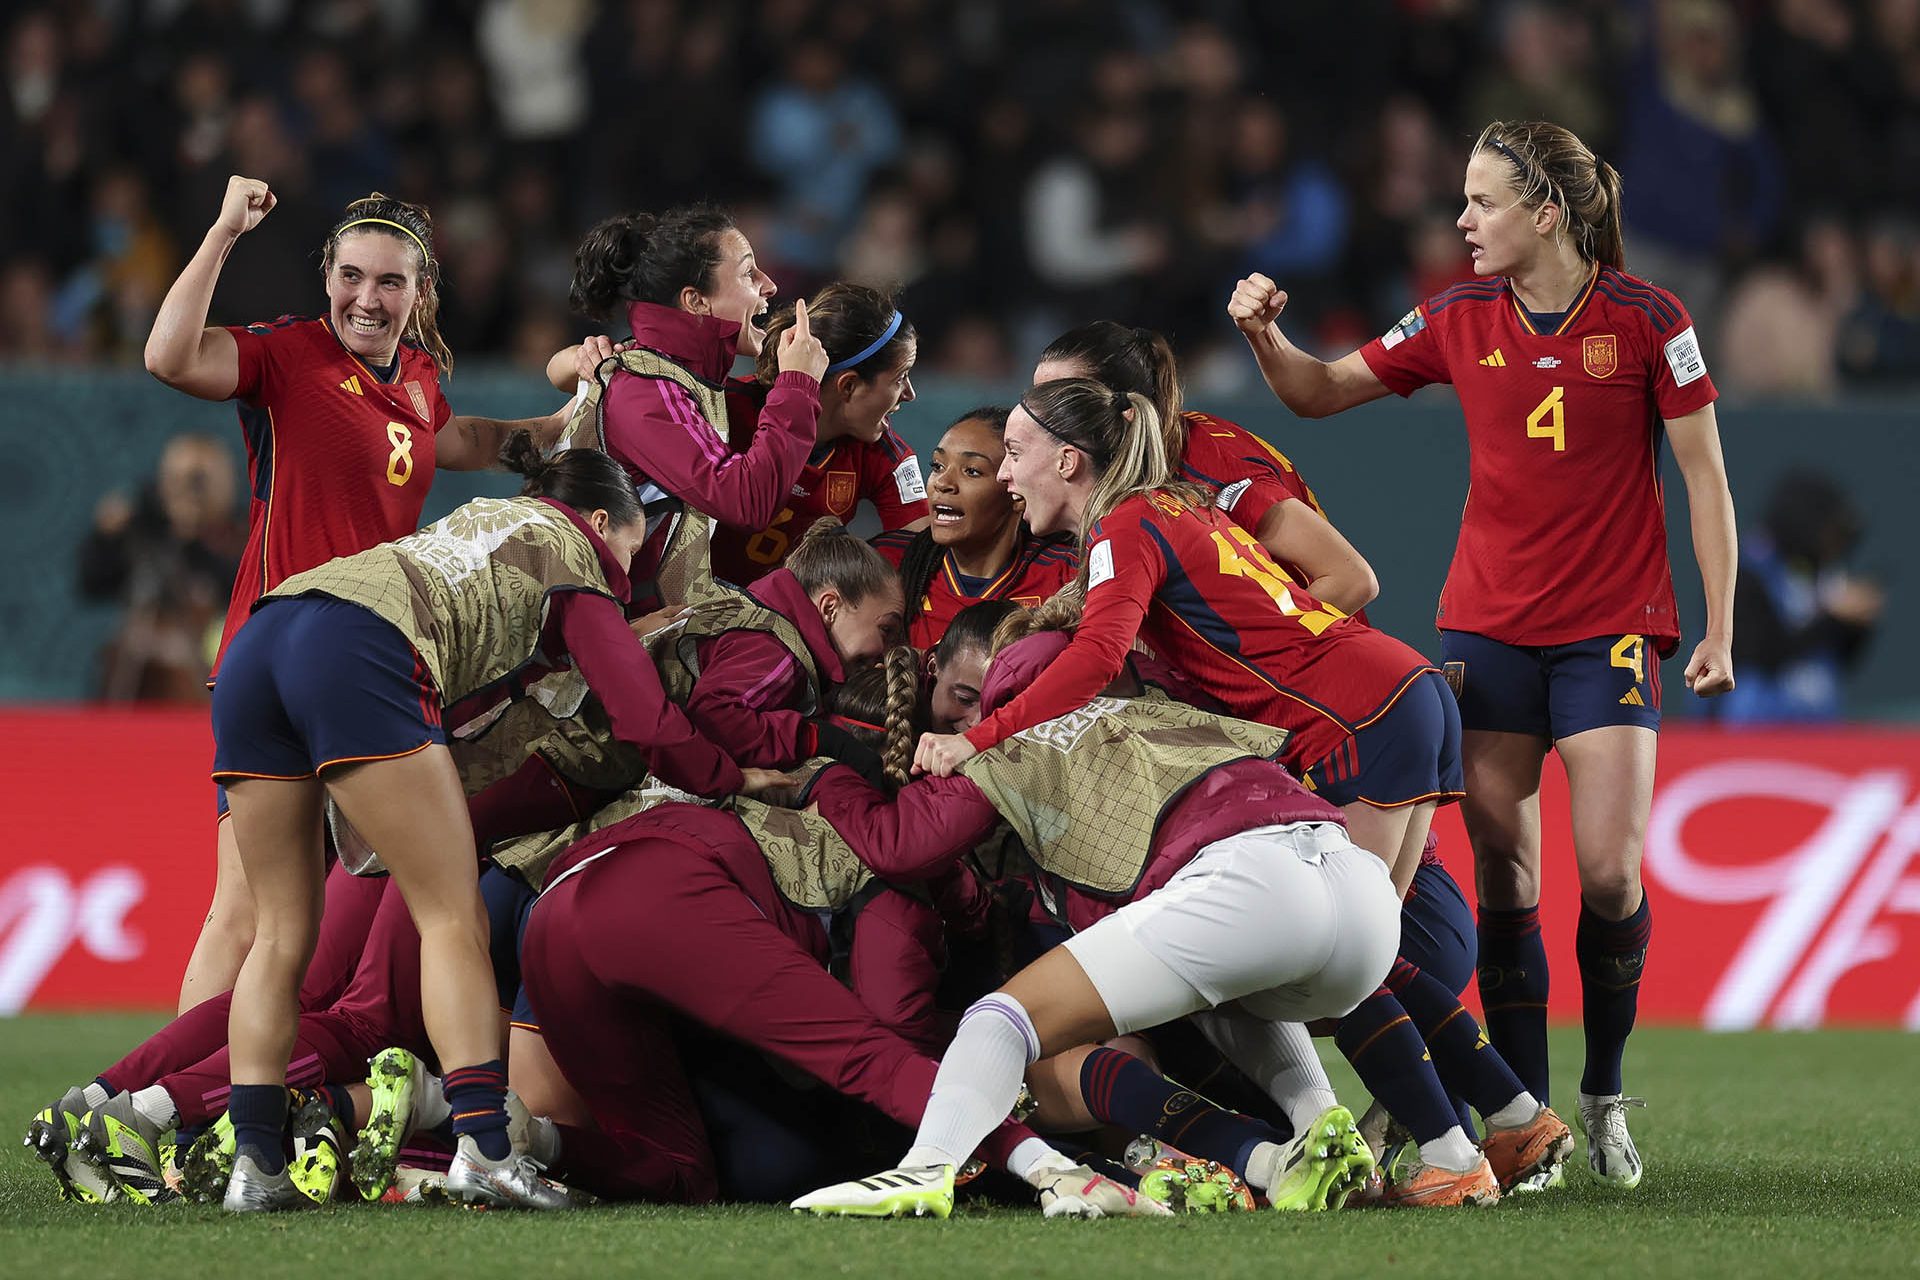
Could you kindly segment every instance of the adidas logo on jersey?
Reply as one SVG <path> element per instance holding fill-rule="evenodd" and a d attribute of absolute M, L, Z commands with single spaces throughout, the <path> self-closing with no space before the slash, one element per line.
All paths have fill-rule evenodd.
<path fill-rule="evenodd" d="M 1629 706 L 1638 706 L 1643 707 L 1647 705 L 1637 687 L 1629 690 L 1627 694 L 1618 700 L 1620 705 Z"/>
<path fill-rule="evenodd" d="M 1500 349 L 1496 348 L 1494 352 L 1478 361 L 1479 365 L 1491 367 L 1505 367 L 1507 363 Z"/>
<path fill-rule="evenodd" d="M 340 389 L 347 391 L 356 396 L 364 396 L 359 379 L 356 373 L 339 384 Z"/>
<path fill-rule="evenodd" d="M 1558 357 L 1550 356 L 1542 356 L 1533 361 L 1534 367 L 1545 370 L 1557 369 L 1562 362 Z"/>

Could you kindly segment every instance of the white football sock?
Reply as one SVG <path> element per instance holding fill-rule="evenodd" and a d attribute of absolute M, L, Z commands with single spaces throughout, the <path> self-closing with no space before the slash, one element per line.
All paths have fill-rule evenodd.
<path fill-rule="evenodd" d="M 1036 1176 L 1049 1171 L 1056 1171 L 1074 1167 L 1073 1161 L 1055 1149 L 1043 1139 L 1036 1136 L 1022 1140 L 1009 1154 L 1006 1162 L 1008 1172 L 1037 1187 Z"/>
<path fill-rule="evenodd" d="M 1279 1173 L 1281 1159 L 1285 1151 L 1284 1147 L 1275 1143 L 1263 1141 L 1256 1144 L 1247 1162 L 1243 1177 L 1250 1187 L 1263 1192 L 1269 1188 Z"/>
<path fill-rule="evenodd" d="M 444 1083 L 441 1077 L 423 1072 L 423 1082 L 413 1095 L 413 1128 L 417 1130 L 433 1130 L 448 1122 L 451 1118 L 451 1108 L 445 1093 Z"/>
<path fill-rule="evenodd" d="M 1314 1119 L 1338 1101 L 1310 1037 L 1302 1024 L 1264 1021 L 1229 1006 L 1192 1014 L 1191 1019 L 1222 1054 L 1285 1110 L 1295 1133 L 1307 1131 Z"/>
<path fill-rule="evenodd" d="M 1039 1038 L 1024 1007 L 1010 995 L 995 993 L 976 1002 L 964 1013 L 954 1039 L 941 1062 L 915 1142 L 900 1164 L 912 1168 L 962 1164 L 989 1133 L 1006 1119 L 1018 1097 L 1025 1070 L 1039 1055 Z"/>
<path fill-rule="evenodd" d="M 82 1091 L 88 1108 L 97 1108 L 109 1099 L 112 1095 L 110 1091 L 96 1080 L 84 1086 Z"/>
<path fill-rule="evenodd" d="M 1488 1127 L 1494 1129 L 1506 1129 L 1517 1128 L 1532 1122 L 1541 1106 L 1530 1092 L 1524 1090 L 1509 1103 L 1495 1112 L 1483 1117 Z"/>
<path fill-rule="evenodd" d="M 1481 1153 L 1457 1123 L 1439 1138 L 1419 1144 L 1420 1158 L 1425 1164 L 1456 1173 L 1464 1173 L 1475 1169 L 1483 1158 Z"/>
<path fill-rule="evenodd" d="M 173 1099 L 162 1086 L 154 1085 L 134 1092 L 131 1096 L 134 1109 L 164 1132 L 178 1127 L 179 1113 Z"/>

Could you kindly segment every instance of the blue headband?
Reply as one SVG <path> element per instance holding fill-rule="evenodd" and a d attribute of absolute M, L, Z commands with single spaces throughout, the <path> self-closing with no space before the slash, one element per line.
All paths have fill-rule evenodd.
<path fill-rule="evenodd" d="M 904 319 L 903 314 L 896 310 L 885 328 L 877 339 L 850 358 L 829 364 L 826 371 L 830 373 L 843 371 L 857 366 L 872 356 L 891 341 L 899 331 Z"/>

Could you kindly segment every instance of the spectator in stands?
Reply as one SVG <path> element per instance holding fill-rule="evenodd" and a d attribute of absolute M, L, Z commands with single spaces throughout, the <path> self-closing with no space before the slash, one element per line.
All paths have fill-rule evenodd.
<path fill-rule="evenodd" d="M 1884 593 L 1876 583 L 1849 570 L 1846 563 L 1864 531 L 1861 513 L 1833 478 L 1814 470 L 1795 470 L 1777 480 L 1760 531 L 1750 531 L 1742 541 L 1735 599 L 1735 660 L 1740 676 L 1737 688 L 1712 704 L 1717 718 L 1729 724 L 1838 720 L 1843 712 L 1843 675 L 1859 658 L 1884 605 Z"/>
<path fill-rule="evenodd" d="M 846 52 L 824 34 L 808 34 L 795 43 L 787 59 L 784 78 L 765 93 L 754 112 L 749 132 L 755 166 L 778 184 L 776 232 L 771 246 L 778 261 L 791 264 L 812 278 L 832 274 L 840 244 L 853 227 L 872 174 L 895 159 L 902 146 L 901 130 L 891 102 L 870 82 L 848 72 Z"/>
<path fill-rule="evenodd" d="M 1884 388 L 1920 386 L 1920 230 L 1910 220 L 1889 218 L 1879 222 L 1867 233 L 1862 292 L 1841 325 L 1840 362 L 1849 381 L 1857 385 Z"/>
<path fill-rule="evenodd" d="M 236 513 L 237 476 L 229 452 L 211 436 L 189 433 L 175 436 L 168 442 L 155 475 L 132 502 L 119 493 L 106 495 L 96 508 L 94 526 L 78 555 L 78 585 L 85 599 L 118 603 L 126 609 L 118 629 L 101 653 L 98 693 L 105 700 L 207 703 L 205 680 L 217 644 L 245 533 Z"/>
<path fill-rule="evenodd" d="M 1686 297 L 1703 333 L 1715 334 L 1727 260 L 1742 261 L 1761 248 L 1775 229 L 1783 205 L 1784 185 L 1779 158 L 1743 69 L 1736 20 L 1725 0 L 1666 0 L 1642 5 L 1650 25 L 1621 99 L 1623 105 L 1621 170 L 1627 191 L 1626 212 L 1634 272 Z"/>

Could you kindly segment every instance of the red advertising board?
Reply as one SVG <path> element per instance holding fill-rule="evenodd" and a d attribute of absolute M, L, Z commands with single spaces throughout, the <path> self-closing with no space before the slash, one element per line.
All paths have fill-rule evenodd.
<path fill-rule="evenodd" d="M 1656 927 L 1640 1004 L 1645 1020 L 1723 1028 L 1874 1024 L 1920 1028 L 1920 732 L 1845 730 L 1734 734 L 1680 727 L 1664 733 L 1645 867 Z M 32 1009 L 169 1007 L 211 891 L 214 834 L 210 736 L 204 711 L 0 711 L 7 766 L 0 773 L 0 804 L 10 820 L 0 855 L 0 1013 Z M 1571 950 L 1578 906 L 1563 775 L 1550 759 L 1543 788 L 1546 889 L 1543 915 L 1555 979 L 1552 1004 L 1556 1017 L 1578 1018 L 1579 982 Z M 1464 885 L 1471 886 L 1471 858 L 1455 811 L 1441 817 L 1442 851 Z"/>

